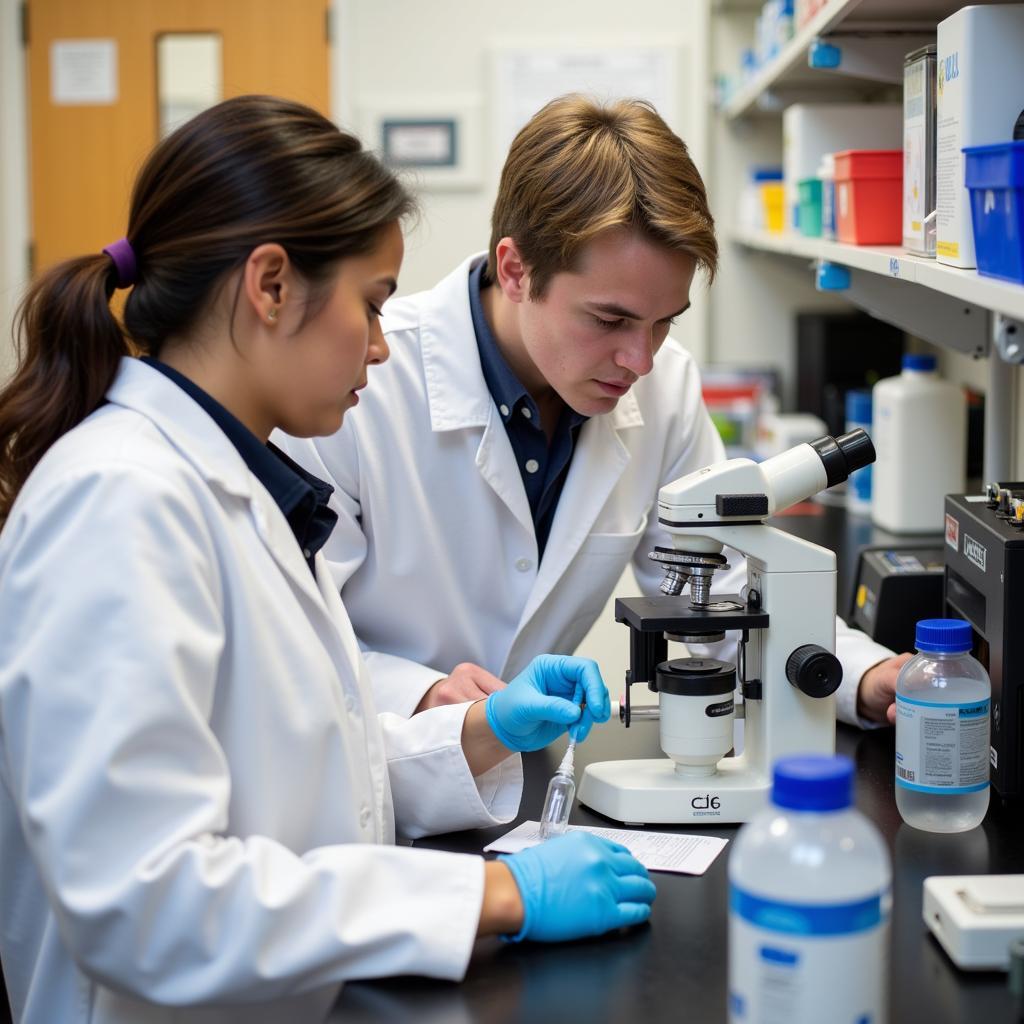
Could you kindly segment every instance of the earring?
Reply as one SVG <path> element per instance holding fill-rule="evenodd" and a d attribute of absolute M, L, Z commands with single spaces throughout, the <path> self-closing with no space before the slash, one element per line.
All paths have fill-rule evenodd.
<path fill-rule="evenodd" d="M 277 308 L 271 308 L 268 312 L 267 317 L 270 322 L 276 322 L 278 312 Z"/>

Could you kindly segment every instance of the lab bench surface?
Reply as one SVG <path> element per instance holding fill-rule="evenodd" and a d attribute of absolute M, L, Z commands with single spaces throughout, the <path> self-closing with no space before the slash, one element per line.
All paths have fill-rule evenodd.
<path fill-rule="evenodd" d="M 652 873 L 658 892 L 650 923 L 633 930 L 592 940 L 556 945 L 479 941 L 463 984 L 457 985 L 414 977 L 346 985 L 329 1019 L 333 1022 L 403 1021 L 502 1024 L 553 1021 L 620 1022 L 629 1021 L 713 1024 L 727 1021 L 727 866 L 731 842 L 702 877 Z M 958 1024 L 969 1021 L 1006 1022 L 1016 1020 L 1004 973 L 960 973 L 924 927 L 921 917 L 923 879 L 932 874 L 1013 873 L 1024 869 L 1024 830 L 1021 826 L 1021 808 L 1002 804 L 995 795 L 982 827 L 957 835 L 932 835 L 904 826 L 896 809 L 893 788 L 893 730 L 863 732 L 840 725 L 836 747 L 856 761 L 856 805 L 879 827 L 893 856 L 893 910 L 891 935 L 890 1024 Z M 614 720 L 596 729 L 576 753 L 577 778 L 588 761 L 659 756 L 657 725 L 642 722 L 627 730 Z M 524 757 L 525 783 L 519 821 L 538 818 L 548 781 L 565 747 L 563 743 Z M 513 827 L 509 826 L 437 837 L 416 845 L 474 854 Z M 608 826 L 609 821 L 576 805 L 571 823 Z M 736 827 L 702 828 L 693 831 L 733 839 Z M 821 1024 L 831 1024 L 824 1010 Z"/>

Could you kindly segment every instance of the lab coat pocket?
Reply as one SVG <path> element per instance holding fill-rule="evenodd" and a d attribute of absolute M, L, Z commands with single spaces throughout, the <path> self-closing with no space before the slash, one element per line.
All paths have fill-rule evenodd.
<path fill-rule="evenodd" d="M 579 600 L 578 619 L 588 619 L 592 623 L 616 587 L 647 527 L 649 513 L 646 509 L 637 527 L 631 531 L 623 533 L 594 532 L 589 535 L 583 543 L 565 581 Z"/>

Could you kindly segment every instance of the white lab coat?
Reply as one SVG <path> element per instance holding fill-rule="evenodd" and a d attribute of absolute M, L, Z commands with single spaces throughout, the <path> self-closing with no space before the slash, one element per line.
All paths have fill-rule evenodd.
<path fill-rule="evenodd" d="M 481 858 L 395 846 L 396 826 L 405 837 L 503 823 L 515 817 L 521 792 L 521 762 L 516 755 L 474 781 L 459 745 L 466 704 L 411 719 L 376 713 L 352 628 L 320 556 L 315 581 L 279 508 L 209 416 L 168 378 L 137 360 L 125 359 L 105 405 L 53 447 L 26 483 L 0 538 L 0 949 L 16 1018 L 29 1024 L 150 1024 L 187 1021 L 292 1019 L 269 1001 L 350 979 L 413 973 L 458 980 L 465 971 L 477 928 L 484 884 Z M 235 1017 L 149 1005 L 141 999 L 169 1005 L 250 1003 Z"/>
<path fill-rule="evenodd" d="M 724 448 L 703 403 L 698 370 L 691 356 L 671 338 L 660 348 L 652 373 L 639 380 L 612 411 L 584 423 L 540 565 L 529 505 L 506 430 L 482 374 L 469 303 L 468 276 L 475 255 L 431 290 L 387 303 L 383 325 L 392 356 L 385 365 L 371 368 L 369 386 L 337 435 L 313 440 L 274 438 L 301 464 L 336 487 L 332 501 L 340 519 L 324 551 L 365 653 L 379 706 L 410 715 L 427 688 L 462 661 L 474 662 L 507 680 L 541 652 L 571 653 L 590 629 L 630 560 L 643 591 L 657 593 L 663 573 L 646 556 L 653 547 L 672 543 L 655 516 L 658 488 L 684 474 L 724 459 Z M 864 670 L 892 653 L 837 620 L 838 652 L 845 669 L 838 713 L 854 721 L 856 686 Z M 745 562 L 732 553 L 733 571 L 715 582 L 717 591 L 737 590 L 745 579 Z"/>

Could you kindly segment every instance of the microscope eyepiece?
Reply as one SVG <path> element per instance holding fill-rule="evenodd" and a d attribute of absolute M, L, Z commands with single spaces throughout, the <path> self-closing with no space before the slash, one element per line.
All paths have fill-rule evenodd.
<path fill-rule="evenodd" d="M 837 438 L 826 435 L 809 443 L 821 459 L 826 471 L 827 487 L 843 482 L 855 471 L 874 462 L 876 457 L 875 450 L 870 438 L 863 429 L 857 428 Z"/>

